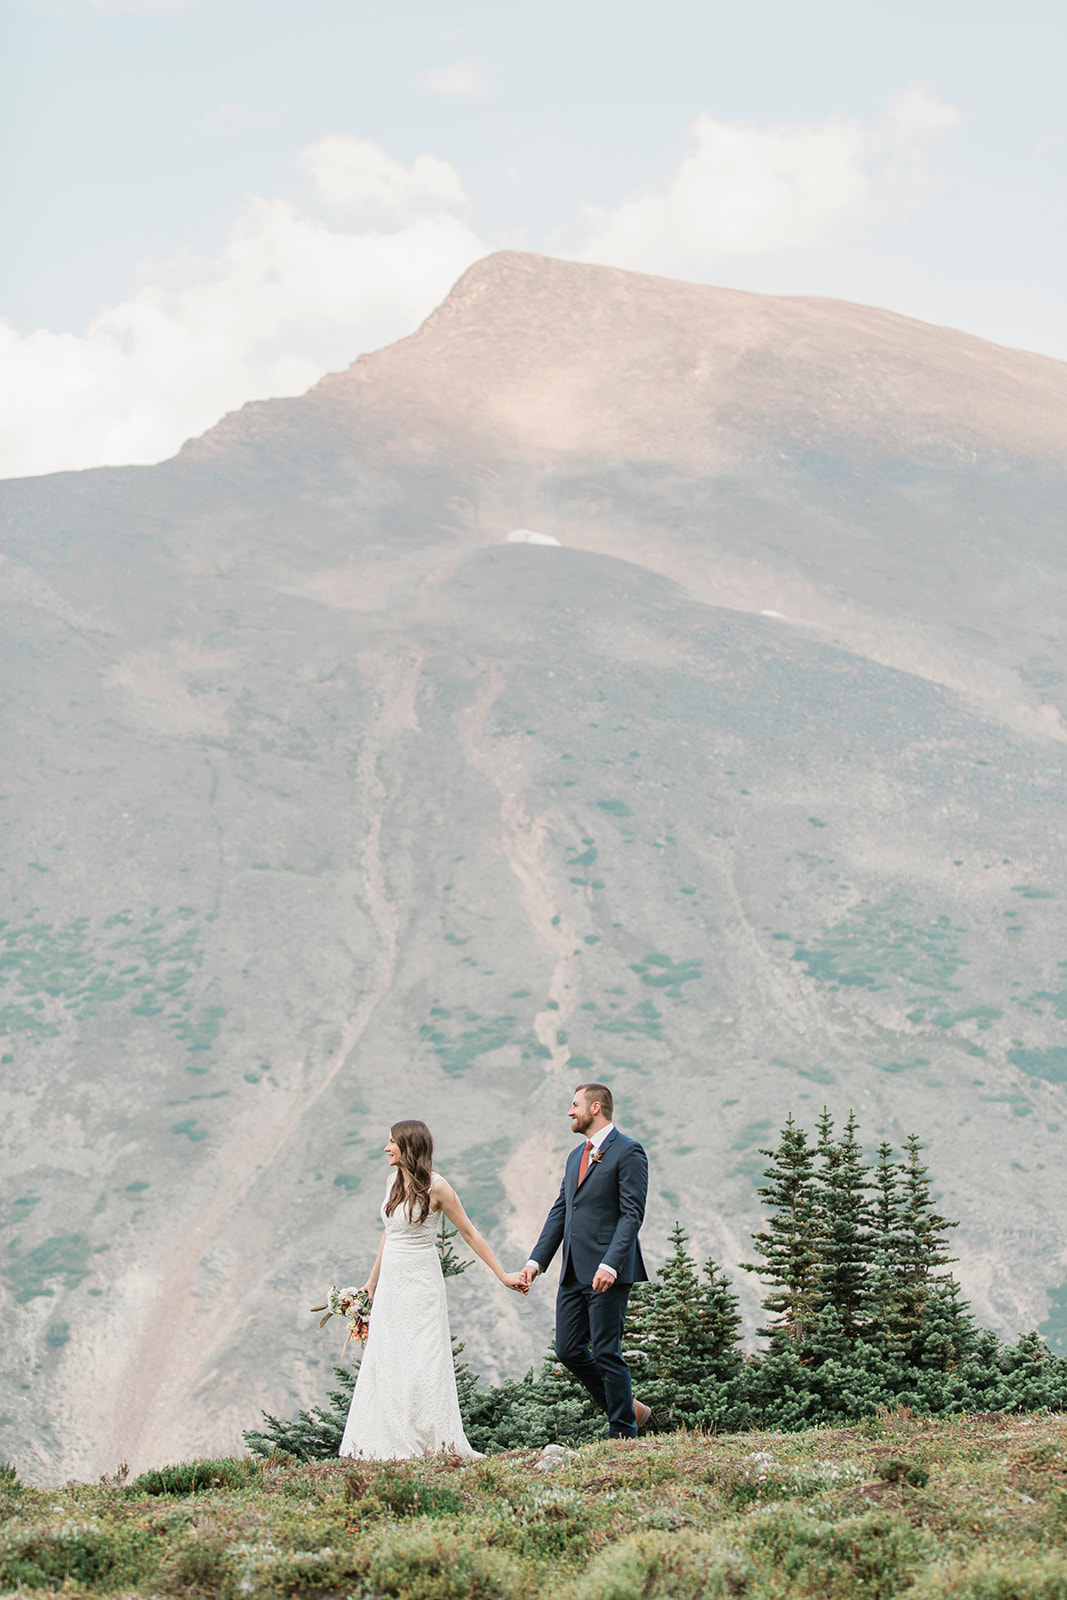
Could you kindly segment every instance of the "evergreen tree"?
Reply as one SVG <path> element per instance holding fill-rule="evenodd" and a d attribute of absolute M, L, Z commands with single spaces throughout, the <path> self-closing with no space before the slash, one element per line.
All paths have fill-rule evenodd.
<path fill-rule="evenodd" d="M 904 1240 L 901 1222 L 900 1166 L 893 1158 L 892 1145 L 883 1140 L 878 1147 L 877 1162 L 872 1175 L 872 1196 L 871 1213 L 873 1236 L 872 1262 L 869 1283 L 869 1339 L 876 1344 L 888 1361 L 900 1354 L 906 1342 L 902 1318 L 902 1279 L 901 1262 Z"/>
<path fill-rule="evenodd" d="M 626 1360 L 631 1364 L 635 1394 L 653 1409 L 657 1428 L 694 1422 L 705 1416 L 713 1402 L 715 1387 L 739 1373 L 742 1357 L 736 1340 L 741 1322 L 734 1293 L 712 1259 L 703 1268 L 707 1282 L 702 1282 L 695 1261 L 687 1250 L 688 1236 L 677 1221 L 670 1236 L 672 1251 L 652 1282 L 636 1285 L 630 1297 L 626 1336 Z"/>
<path fill-rule="evenodd" d="M 469 1260 L 461 1260 L 452 1247 L 451 1241 L 458 1236 L 458 1230 L 450 1224 L 442 1211 L 440 1227 L 435 1241 L 441 1263 L 442 1273 L 445 1278 L 461 1275 L 471 1264 Z"/>
<path fill-rule="evenodd" d="M 582 1385 L 559 1362 L 551 1345 L 536 1376 L 531 1367 L 521 1381 L 506 1380 L 497 1386 L 481 1390 L 461 1380 L 458 1384 L 465 1435 L 475 1448 L 487 1452 L 542 1447 L 549 1442 L 572 1446 L 597 1440 L 606 1434 L 606 1419 Z"/>
<path fill-rule="evenodd" d="M 729 1280 L 710 1256 L 702 1268 L 706 1282 L 700 1285 L 701 1324 L 708 1352 L 708 1365 L 714 1376 L 721 1381 L 736 1377 L 743 1367 L 744 1357 L 739 1343 L 743 1320 L 738 1309 L 738 1298 Z"/>
<path fill-rule="evenodd" d="M 914 1355 L 915 1364 L 949 1372 L 957 1370 L 975 1348 L 977 1332 L 969 1303 L 964 1299 L 959 1285 L 953 1275 L 930 1280 L 924 1305 L 922 1324 Z"/>
<path fill-rule="evenodd" d="M 634 1393 L 653 1409 L 656 1429 L 685 1425 L 720 1425 L 725 1414 L 736 1412 L 739 1396 L 736 1380 L 743 1362 L 737 1336 L 741 1324 L 736 1295 L 712 1258 L 704 1266 L 704 1280 L 687 1248 L 688 1236 L 677 1221 L 670 1236 L 672 1251 L 652 1282 L 634 1286 L 629 1303 L 625 1355 L 632 1368 Z"/>
<path fill-rule="evenodd" d="M 673 1250 L 650 1283 L 636 1285 L 630 1295 L 626 1335 L 627 1359 L 635 1365 L 634 1382 L 648 1391 L 650 1381 L 670 1394 L 679 1388 L 691 1388 L 703 1376 L 707 1351 L 700 1315 L 700 1284 L 696 1265 L 686 1248 L 688 1236 L 676 1221 L 669 1240 Z M 656 1405 L 642 1393 L 645 1403 Z"/>
<path fill-rule="evenodd" d="M 897 1319 L 898 1339 L 906 1348 L 911 1358 L 921 1363 L 920 1348 L 924 1309 L 939 1271 L 954 1260 L 947 1253 L 944 1232 L 959 1225 L 946 1219 L 934 1210 L 929 1172 L 919 1157 L 923 1147 L 917 1135 L 913 1134 L 906 1141 L 904 1161 L 900 1164 L 894 1266 L 896 1271 L 898 1302 Z"/>
<path fill-rule="evenodd" d="M 280 1451 L 308 1460 L 327 1460 L 337 1456 L 346 1421 L 358 1369 L 358 1363 L 353 1367 L 334 1366 L 333 1371 L 339 1387 L 328 1392 L 329 1409 L 317 1405 L 309 1411 L 300 1411 L 294 1419 L 283 1420 L 263 1412 L 263 1429 L 243 1431 L 242 1437 L 247 1447 L 252 1453 L 263 1456 Z"/>
<path fill-rule="evenodd" d="M 818 1154 L 822 1162 L 816 1193 L 818 1261 L 815 1309 L 818 1315 L 832 1308 L 841 1337 L 850 1349 L 866 1333 L 869 1313 L 869 1280 L 873 1250 L 869 1171 L 856 1135 L 857 1121 L 851 1109 L 842 1136 L 835 1141 L 830 1113 L 825 1107 L 819 1121 Z"/>
<path fill-rule="evenodd" d="M 770 1214 L 767 1229 L 753 1236 L 753 1242 L 764 1259 L 763 1264 L 742 1263 L 743 1270 L 757 1272 L 772 1289 L 761 1304 L 776 1320 L 758 1332 L 772 1341 L 772 1349 L 786 1340 L 801 1348 L 815 1327 L 819 1268 L 818 1212 L 814 1176 L 814 1156 L 804 1129 L 797 1126 L 790 1112 L 776 1149 L 760 1149 L 773 1163 L 763 1173 L 768 1182 L 756 1190 Z"/>

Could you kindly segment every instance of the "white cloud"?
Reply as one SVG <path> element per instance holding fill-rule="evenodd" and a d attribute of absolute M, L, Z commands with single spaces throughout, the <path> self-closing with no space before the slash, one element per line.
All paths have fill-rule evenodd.
<path fill-rule="evenodd" d="M 611 212 L 591 211 L 592 231 L 581 255 L 585 259 L 665 273 L 701 272 L 724 258 L 810 248 L 831 239 L 849 225 L 916 202 L 930 185 L 923 154 L 926 144 L 960 118 L 956 110 L 915 89 L 910 89 L 894 99 L 881 126 L 870 130 L 855 119 L 831 118 L 819 125 L 726 123 L 704 114 L 692 125 L 690 150 L 678 164 L 664 190 L 628 200 Z"/>
<path fill-rule="evenodd" d="M 351 221 L 372 219 L 394 226 L 404 225 L 418 215 L 436 212 L 464 212 L 471 203 L 453 166 L 431 155 L 418 156 L 408 168 L 387 154 L 379 145 L 345 135 L 329 135 L 302 150 L 296 163 L 308 174 L 320 199 L 334 213 Z"/>
<path fill-rule="evenodd" d="M 478 98 L 490 98 L 492 91 L 480 67 L 470 59 L 463 59 L 441 68 L 428 70 L 421 75 L 420 81 L 428 88 L 437 93 L 455 97 Z"/>
<path fill-rule="evenodd" d="M 427 156 L 405 167 L 372 144 L 333 136 L 304 150 L 298 159 L 333 214 L 328 222 L 315 208 L 262 198 L 251 200 L 238 218 L 220 255 L 210 259 L 179 255 L 151 269 L 139 291 L 95 318 L 84 335 L 18 332 L 0 322 L 0 476 L 31 474 L 102 464 L 158 461 L 249 398 L 300 393 L 327 370 L 347 365 L 357 354 L 410 332 L 485 247 L 463 218 L 468 201 L 454 168 Z M 337 226 L 336 212 L 374 216 L 374 226 Z"/>

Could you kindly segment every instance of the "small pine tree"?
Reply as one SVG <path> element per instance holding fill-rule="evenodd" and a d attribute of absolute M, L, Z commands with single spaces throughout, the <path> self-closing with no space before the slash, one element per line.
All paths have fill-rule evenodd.
<path fill-rule="evenodd" d="M 712 1259 L 705 1264 L 703 1281 L 687 1246 L 688 1236 L 677 1221 L 670 1235 L 671 1253 L 652 1281 L 634 1286 L 628 1308 L 625 1357 L 631 1366 L 634 1392 L 643 1403 L 652 1407 L 657 1428 L 703 1423 L 734 1406 L 735 1396 L 722 1394 L 722 1386 L 737 1376 L 743 1362 L 737 1339 L 741 1321 L 732 1287 Z"/>
<path fill-rule="evenodd" d="M 923 1147 L 917 1135 L 913 1134 L 906 1141 L 904 1161 L 900 1164 L 897 1201 L 895 1262 L 898 1300 L 897 1322 L 899 1341 L 918 1356 L 915 1344 L 922 1330 L 924 1308 L 933 1284 L 938 1280 L 939 1271 L 954 1260 L 947 1253 L 944 1232 L 959 1225 L 946 1219 L 934 1210 L 929 1172 L 919 1157 Z"/>
<path fill-rule="evenodd" d="M 630 1299 L 632 1309 L 627 1328 L 627 1347 L 639 1361 L 643 1391 L 648 1388 L 647 1376 L 660 1389 L 691 1388 L 703 1375 L 706 1342 L 701 1324 L 699 1302 L 700 1284 L 696 1265 L 686 1248 L 688 1236 L 677 1221 L 670 1235 L 671 1253 L 657 1273 L 657 1281 L 635 1287 Z M 644 1403 L 655 1404 L 643 1394 Z"/>
<path fill-rule="evenodd" d="M 738 1298 L 729 1280 L 710 1256 L 702 1268 L 707 1282 L 700 1285 L 699 1297 L 701 1326 L 706 1345 L 709 1371 L 720 1381 L 735 1377 L 741 1370 L 744 1360 L 739 1340 L 743 1322 L 738 1306 Z"/>
<path fill-rule="evenodd" d="M 531 1368 L 520 1382 L 508 1380 L 496 1387 L 472 1391 L 463 1414 L 466 1437 L 475 1448 L 485 1451 L 536 1448 L 552 1443 L 574 1446 L 601 1438 L 606 1430 L 606 1419 L 582 1385 L 559 1362 L 551 1345 L 536 1376 Z"/>
<path fill-rule="evenodd" d="M 770 1213 L 767 1228 L 752 1238 L 764 1264 L 742 1263 L 743 1270 L 759 1273 L 763 1282 L 772 1288 L 761 1304 L 776 1320 L 757 1332 L 772 1340 L 772 1349 L 786 1340 L 800 1348 L 813 1330 L 817 1315 L 819 1247 L 813 1152 L 804 1129 L 797 1126 L 790 1112 L 776 1149 L 760 1149 L 773 1163 L 765 1170 L 766 1184 L 756 1190 Z"/>
<path fill-rule="evenodd" d="M 857 1124 L 854 1112 L 850 1110 L 843 1134 L 835 1140 L 830 1112 L 825 1107 L 819 1121 L 818 1153 L 822 1163 L 816 1191 L 817 1231 L 819 1254 L 815 1308 L 818 1315 L 829 1309 L 836 1313 L 837 1325 L 846 1346 L 853 1347 L 866 1332 L 869 1314 L 869 1280 L 873 1251 L 869 1172 L 856 1136 Z"/>
<path fill-rule="evenodd" d="M 307 1411 L 300 1411 L 295 1418 L 284 1420 L 263 1412 L 264 1426 L 261 1430 L 245 1430 L 241 1436 L 250 1452 L 263 1456 L 280 1451 L 308 1460 L 326 1460 L 337 1456 L 345 1426 L 358 1370 L 358 1363 L 353 1367 L 334 1366 L 333 1371 L 339 1387 L 328 1392 L 329 1409 L 319 1406 Z"/>
<path fill-rule="evenodd" d="M 464 1261 L 454 1251 L 451 1241 L 458 1236 L 458 1230 L 450 1224 L 442 1211 L 440 1227 L 435 1241 L 441 1263 L 442 1275 L 447 1278 L 461 1275 L 471 1264 L 469 1260 Z"/>
<path fill-rule="evenodd" d="M 906 1341 L 901 1316 L 901 1259 L 904 1246 L 904 1238 L 901 1226 L 900 1165 L 893 1159 L 892 1145 L 882 1140 L 877 1151 L 877 1164 L 873 1170 L 871 1214 L 873 1243 L 868 1302 L 869 1318 L 868 1338 L 882 1351 L 887 1360 L 899 1355 Z"/>
<path fill-rule="evenodd" d="M 913 1364 L 946 1373 L 956 1371 L 975 1348 L 977 1333 L 969 1304 L 963 1298 L 961 1290 L 953 1275 L 928 1280 L 923 1306 L 920 1330 L 912 1342 L 911 1357 Z"/>

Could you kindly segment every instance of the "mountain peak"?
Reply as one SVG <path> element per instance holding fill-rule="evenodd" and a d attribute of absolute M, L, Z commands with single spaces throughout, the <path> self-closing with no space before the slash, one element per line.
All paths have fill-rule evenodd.
<path fill-rule="evenodd" d="M 840 461 L 917 458 L 942 467 L 983 459 L 1032 459 L 1067 467 L 1067 364 L 871 307 L 825 298 L 774 296 L 669 279 L 517 251 L 500 251 L 477 261 L 415 333 L 328 376 L 300 400 L 258 403 L 230 416 L 186 452 L 194 455 L 270 435 L 275 444 L 293 427 L 302 436 L 309 426 L 335 439 L 418 440 L 421 453 L 534 453 L 569 459 L 643 460 L 686 471 L 731 471 L 748 459 L 813 451 Z"/>

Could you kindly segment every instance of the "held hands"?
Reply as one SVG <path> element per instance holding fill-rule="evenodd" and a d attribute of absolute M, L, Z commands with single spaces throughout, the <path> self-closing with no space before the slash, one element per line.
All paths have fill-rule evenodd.
<path fill-rule="evenodd" d="M 505 1275 L 502 1280 L 510 1287 L 514 1288 L 525 1294 L 528 1292 L 539 1270 L 533 1264 L 529 1264 L 518 1273 Z M 616 1281 L 615 1275 L 603 1268 L 598 1268 L 592 1283 L 593 1291 L 603 1292 L 613 1287 Z"/>

